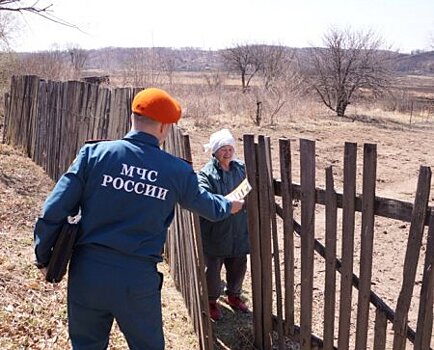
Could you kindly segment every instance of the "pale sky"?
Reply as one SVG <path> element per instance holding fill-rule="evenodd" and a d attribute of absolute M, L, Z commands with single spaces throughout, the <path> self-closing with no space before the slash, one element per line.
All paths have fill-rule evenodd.
<path fill-rule="evenodd" d="M 56 46 L 60 48 L 76 47 L 87 49 L 109 47 L 193 47 L 207 49 L 222 49 L 242 43 L 256 44 L 277 44 L 294 47 L 322 46 L 322 36 L 332 26 L 339 28 L 351 28 L 357 30 L 373 30 L 383 38 L 393 50 L 407 53 L 414 49 L 434 50 L 434 0 L 272 0 L 162 0 L 158 1 L 136 0 L 40 0 L 40 4 L 53 3 L 52 11 L 55 16 L 79 27 L 81 31 L 46 21 L 34 15 L 26 15 L 21 26 L 20 36 L 14 41 L 12 48 L 17 51 L 35 51 L 51 49 Z"/>

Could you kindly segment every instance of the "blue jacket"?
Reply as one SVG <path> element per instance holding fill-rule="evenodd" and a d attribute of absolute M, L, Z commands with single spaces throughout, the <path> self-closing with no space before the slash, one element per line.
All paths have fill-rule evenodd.
<path fill-rule="evenodd" d="M 83 146 L 80 150 L 77 157 L 66 173 L 62 175 L 44 204 L 42 216 L 36 222 L 34 235 L 36 262 L 47 265 L 51 255 L 51 250 L 56 240 L 56 233 L 66 218 L 77 213 L 81 209 L 81 232 L 76 243 L 77 248 L 88 245 L 97 245 L 112 249 L 124 254 L 145 258 L 156 262 L 161 261 L 161 253 L 166 237 L 167 230 L 174 216 L 174 206 L 178 203 L 185 208 L 194 211 L 210 220 L 221 220 L 230 216 L 231 203 L 221 196 L 215 196 L 199 188 L 196 174 L 188 163 L 160 149 L 157 138 L 144 132 L 131 131 L 121 140 L 100 142 Z"/>
<path fill-rule="evenodd" d="M 216 257 L 236 257 L 246 255 L 249 251 L 249 240 L 247 226 L 247 212 L 245 208 L 235 214 L 218 222 L 212 222 L 208 219 L 204 217 L 200 217 L 200 223 L 204 254 Z M 220 166 L 216 158 L 214 156 L 201 170 L 198 174 L 199 184 L 204 190 L 217 194 L 226 195 L 234 189 L 244 180 L 246 176 L 244 164 L 238 160 L 231 160 L 229 171 L 224 171 Z"/>

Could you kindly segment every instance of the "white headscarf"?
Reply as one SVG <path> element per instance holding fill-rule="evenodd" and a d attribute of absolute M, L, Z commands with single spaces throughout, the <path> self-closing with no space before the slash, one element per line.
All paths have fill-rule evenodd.
<path fill-rule="evenodd" d="M 235 148 L 235 140 L 234 138 L 228 129 L 223 129 L 221 130 L 216 132 L 212 134 L 211 134 L 209 143 L 204 145 L 205 150 L 206 152 L 210 150 L 211 150 L 212 155 L 213 154 L 221 147 L 229 145 Z"/>

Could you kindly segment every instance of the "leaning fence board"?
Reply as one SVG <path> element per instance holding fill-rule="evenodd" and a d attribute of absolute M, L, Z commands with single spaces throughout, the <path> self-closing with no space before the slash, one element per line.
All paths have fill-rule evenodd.
<path fill-rule="evenodd" d="M 394 332 L 393 349 L 398 350 L 405 349 L 408 313 L 410 306 L 416 275 L 418 261 L 422 240 L 426 210 L 428 204 L 429 198 L 431 178 L 431 170 L 427 167 L 422 166 L 420 169 L 412 220 L 409 233 L 406 253 L 404 262 L 403 281 L 396 308 L 396 312 L 393 327 Z"/>
<path fill-rule="evenodd" d="M 277 334 L 278 350 L 284 350 L 285 344 L 283 325 L 282 286 L 280 259 L 280 254 L 277 228 L 275 196 L 274 192 L 271 155 L 271 147 L 268 140 L 266 147 L 267 182 L 270 207 L 270 214 L 272 238 L 272 252 L 274 267 L 274 279 L 275 285 L 274 289 L 276 293 L 274 298 L 277 317 Z"/>
<path fill-rule="evenodd" d="M 432 213 L 430 217 L 430 222 L 426 246 L 424 268 L 422 280 L 422 286 L 420 296 L 419 308 L 416 335 L 414 343 L 415 350 L 421 350 L 430 348 L 431 337 L 433 329 L 433 305 L 434 283 L 434 213 Z"/>
<path fill-rule="evenodd" d="M 198 290 L 195 292 L 198 292 L 199 302 L 200 307 L 198 311 L 200 319 L 199 337 L 202 339 L 203 349 L 213 349 L 213 341 L 211 324 L 209 320 L 210 318 L 209 313 L 208 294 L 205 274 L 203 272 L 203 268 L 196 281 L 199 283 Z M 197 238 L 192 241 L 197 245 L 196 250 L 199 252 L 196 257 L 197 261 L 196 266 L 205 266 L 203 258 L 203 254 L 199 253 L 202 251 L 202 241 L 200 233 L 199 217 L 195 214 L 192 214 L 193 223 L 195 238 Z"/>
<path fill-rule="evenodd" d="M 190 213 L 189 216 L 191 226 L 190 231 L 192 233 L 191 246 L 192 252 L 194 252 L 192 264 L 192 268 L 195 272 L 194 281 L 194 290 L 192 291 L 195 295 L 196 316 L 198 324 L 196 328 L 201 344 L 201 348 L 206 349 L 213 349 L 213 344 L 212 331 L 210 322 L 207 285 L 204 270 L 202 267 L 205 266 L 202 251 L 202 239 L 198 214 Z M 184 160 L 192 164 L 193 160 L 189 135 L 183 135 L 183 140 Z"/>
<path fill-rule="evenodd" d="M 341 292 L 340 295 L 338 349 L 348 349 L 349 345 L 351 313 L 352 309 L 352 287 L 353 265 L 354 237 L 354 230 L 355 210 L 354 206 L 356 190 L 356 172 L 357 144 L 346 142 L 344 149 L 344 176 L 343 199 L 342 246 Z"/>
<path fill-rule="evenodd" d="M 311 350 L 312 318 L 313 286 L 314 258 L 314 244 L 315 222 L 315 142 L 301 138 L 300 143 L 300 173 L 302 194 L 301 205 L 301 228 L 302 232 L 301 237 L 301 309 L 300 313 L 301 345 L 302 350 Z"/>
<path fill-rule="evenodd" d="M 325 262 L 326 266 L 324 300 L 324 329 L 323 333 L 324 349 L 329 350 L 333 349 L 334 345 L 335 306 L 336 304 L 336 250 L 337 224 L 337 212 L 336 193 L 334 187 L 333 170 L 331 166 L 326 169 L 326 204 L 325 211 L 326 233 L 326 239 Z"/>
<path fill-rule="evenodd" d="M 171 274 L 175 282 L 183 297 L 191 318 L 193 326 L 198 336 L 201 349 L 213 349 L 213 343 L 212 331 L 209 319 L 208 302 L 204 264 L 202 254 L 202 247 L 199 222 L 197 215 L 193 215 L 192 213 L 177 206 L 176 209 L 175 222 L 171 226 L 166 247 L 167 256 L 171 267 Z M 165 149 L 179 157 L 183 157 L 186 161 L 192 162 L 191 151 L 188 135 L 183 135 L 179 128 L 174 127 L 169 134 L 164 145 Z"/>
<path fill-rule="evenodd" d="M 263 344 L 263 349 L 267 350 L 271 349 L 272 324 L 272 273 L 272 252 L 271 229 L 270 223 L 271 213 L 269 198 L 269 190 L 267 178 L 267 155 L 269 147 L 269 137 L 259 136 L 258 141 L 258 153 L 257 162 L 259 178 L 258 180 L 259 186 L 259 214 L 261 222 L 260 230 L 261 260 L 261 268 L 264 273 L 262 275 L 262 319 L 264 335 Z"/>
<path fill-rule="evenodd" d="M 293 221 L 292 176 L 291 144 L 289 139 L 279 139 L 280 166 L 282 187 L 281 193 L 283 213 L 282 217 L 283 221 L 284 259 L 284 281 L 285 317 L 284 330 L 286 334 L 292 335 L 294 331 L 294 262 L 294 234 Z"/>
<path fill-rule="evenodd" d="M 259 349 L 263 346 L 264 331 L 262 321 L 262 271 L 261 266 L 260 243 L 259 210 L 259 186 L 258 182 L 257 149 L 254 139 L 254 135 L 245 134 L 243 138 L 244 142 L 244 156 L 247 176 L 252 188 L 250 193 L 246 200 L 248 216 L 248 227 L 250 243 L 250 254 L 252 282 L 253 316 L 254 338 L 254 346 Z"/>
<path fill-rule="evenodd" d="M 367 349 L 367 337 L 369 322 L 370 292 L 371 290 L 372 265 L 374 234 L 374 224 L 375 220 L 374 209 L 375 197 L 377 157 L 377 152 L 376 145 L 372 144 L 364 144 L 363 172 L 363 194 L 362 211 L 361 234 L 360 261 L 360 276 L 357 309 L 356 349 L 361 350 Z"/>

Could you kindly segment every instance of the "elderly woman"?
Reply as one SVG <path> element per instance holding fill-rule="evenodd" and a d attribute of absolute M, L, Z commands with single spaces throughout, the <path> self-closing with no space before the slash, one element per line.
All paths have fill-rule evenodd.
<path fill-rule="evenodd" d="M 247 255 L 249 251 L 249 240 L 247 226 L 247 213 L 245 209 L 219 222 L 212 222 L 201 217 L 200 222 L 203 245 L 210 313 L 211 318 L 216 321 L 223 317 L 217 301 L 221 293 L 221 269 L 224 264 L 226 272 L 226 288 L 225 293 L 227 297 L 226 302 L 234 309 L 244 312 L 248 312 L 248 307 L 240 297 L 247 264 Z M 229 130 L 223 129 L 211 135 L 209 144 L 205 145 L 206 149 L 211 150 L 212 157 L 198 174 L 199 185 L 211 193 L 226 195 L 235 189 L 246 177 L 244 164 L 238 160 L 234 159 L 235 147 L 235 140 Z"/>

